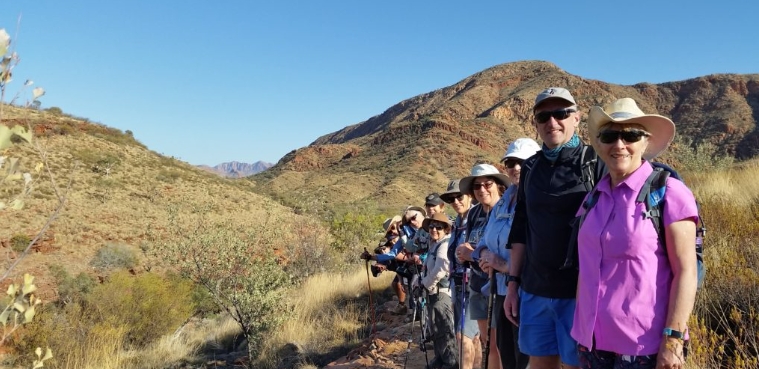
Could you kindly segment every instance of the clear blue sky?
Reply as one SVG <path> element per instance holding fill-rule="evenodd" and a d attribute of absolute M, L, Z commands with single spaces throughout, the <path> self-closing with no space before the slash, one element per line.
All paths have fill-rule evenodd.
<path fill-rule="evenodd" d="M 675 81 L 715 73 L 759 73 L 759 42 L 756 21 L 759 5 L 752 1 L 573 1 L 420 1 L 398 0 L 369 1 L 143 0 L 120 1 L 90 0 L 1 0 L 0 25 L 12 36 L 21 59 L 9 89 L 18 89 L 27 77 L 47 90 L 42 107 L 58 106 L 66 112 L 133 133 L 152 150 L 196 164 L 216 164 L 227 161 L 276 161 L 289 151 L 306 145 L 320 136 L 375 116 L 399 101 L 449 85 L 491 66 L 519 60 L 546 60 L 575 75 L 620 84 Z"/>

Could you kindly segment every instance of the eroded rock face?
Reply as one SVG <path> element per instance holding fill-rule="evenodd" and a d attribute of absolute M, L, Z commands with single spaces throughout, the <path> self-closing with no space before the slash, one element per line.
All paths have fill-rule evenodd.
<path fill-rule="evenodd" d="M 305 174 L 302 186 L 287 189 L 308 196 L 326 193 L 342 179 L 365 175 L 382 178 L 379 182 L 356 189 L 360 196 L 329 196 L 326 202 L 339 203 L 370 199 L 398 203 L 415 203 L 433 189 L 443 189 L 448 179 L 464 176 L 476 161 L 498 162 L 508 142 L 519 137 L 536 137 L 530 122 L 532 105 L 536 94 L 546 87 L 559 86 L 570 89 L 586 117 L 591 106 L 604 105 L 618 98 L 633 97 L 644 111 L 669 116 L 676 122 L 678 135 L 692 139 L 696 143 L 707 142 L 717 145 L 722 153 L 744 159 L 759 156 L 759 75 L 713 75 L 681 81 L 658 84 L 641 83 L 630 86 L 616 85 L 569 74 L 549 62 L 527 61 L 499 65 L 475 74 L 455 84 L 399 102 L 380 114 L 360 123 L 318 138 L 310 146 L 293 151 L 280 160 L 259 183 L 275 182 L 284 172 L 295 171 Z M 406 183 L 395 188 L 394 183 Z"/>

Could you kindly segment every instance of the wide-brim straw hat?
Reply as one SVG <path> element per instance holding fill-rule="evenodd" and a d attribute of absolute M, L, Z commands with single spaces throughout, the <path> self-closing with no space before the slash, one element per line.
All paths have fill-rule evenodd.
<path fill-rule="evenodd" d="M 499 172 L 499 170 L 492 165 L 488 164 L 478 164 L 472 168 L 470 176 L 462 178 L 459 184 L 460 189 L 462 193 L 473 195 L 473 190 L 472 186 L 475 179 L 479 177 L 492 177 L 499 185 L 508 186 L 510 182 L 507 176 Z"/>
<path fill-rule="evenodd" d="M 443 213 L 435 213 L 432 217 L 428 218 L 426 218 L 423 222 L 422 227 L 425 231 L 429 232 L 429 225 L 432 221 L 436 221 L 442 223 L 444 223 L 449 231 L 451 227 L 452 223 L 449 217 Z"/>
<path fill-rule="evenodd" d="M 634 100 L 630 98 L 623 98 L 615 101 L 609 105 L 607 109 L 604 109 L 599 106 L 595 106 L 591 108 L 588 120 L 588 128 L 591 144 L 597 152 L 601 150 L 598 136 L 602 127 L 610 123 L 625 124 L 635 123 L 643 127 L 651 135 L 648 138 L 648 146 L 642 156 L 645 160 L 651 160 L 667 149 L 673 139 L 675 134 L 675 124 L 669 118 L 655 114 L 646 114 L 639 108 Z"/>

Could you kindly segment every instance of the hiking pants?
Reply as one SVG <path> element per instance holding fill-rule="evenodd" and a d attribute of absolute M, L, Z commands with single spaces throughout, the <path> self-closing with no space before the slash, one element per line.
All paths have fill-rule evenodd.
<path fill-rule="evenodd" d="M 428 311 L 431 327 L 434 350 L 435 355 L 444 366 L 458 366 L 455 334 L 452 301 L 450 296 L 445 293 L 440 292 L 436 294 L 428 296 Z"/>

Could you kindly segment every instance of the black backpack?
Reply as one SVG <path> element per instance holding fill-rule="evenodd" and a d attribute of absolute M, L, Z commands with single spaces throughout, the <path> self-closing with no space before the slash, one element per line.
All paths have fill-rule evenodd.
<path fill-rule="evenodd" d="M 674 169 L 662 163 L 654 162 L 650 162 L 655 169 L 647 179 L 637 197 L 636 202 L 645 204 L 646 211 L 643 216 L 653 221 L 656 230 L 661 243 L 666 248 L 664 228 L 662 214 L 662 209 L 666 202 L 666 182 L 669 177 L 682 181 L 682 179 Z M 697 201 L 698 215 L 695 244 L 697 260 L 698 282 L 698 288 L 701 288 L 705 274 L 705 268 L 703 256 L 703 239 L 706 232 L 706 228 L 702 217 L 700 213 L 700 207 Z M 577 220 L 574 225 L 573 238 L 576 239 L 578 231 L 588 213 L 595 205 L 599 197 L 599 193 L 595 188 L 583 203 L 584 213 Z M 578 267 L 576 254 L 571 257 L 569 255 L 564 267 Z"/>

